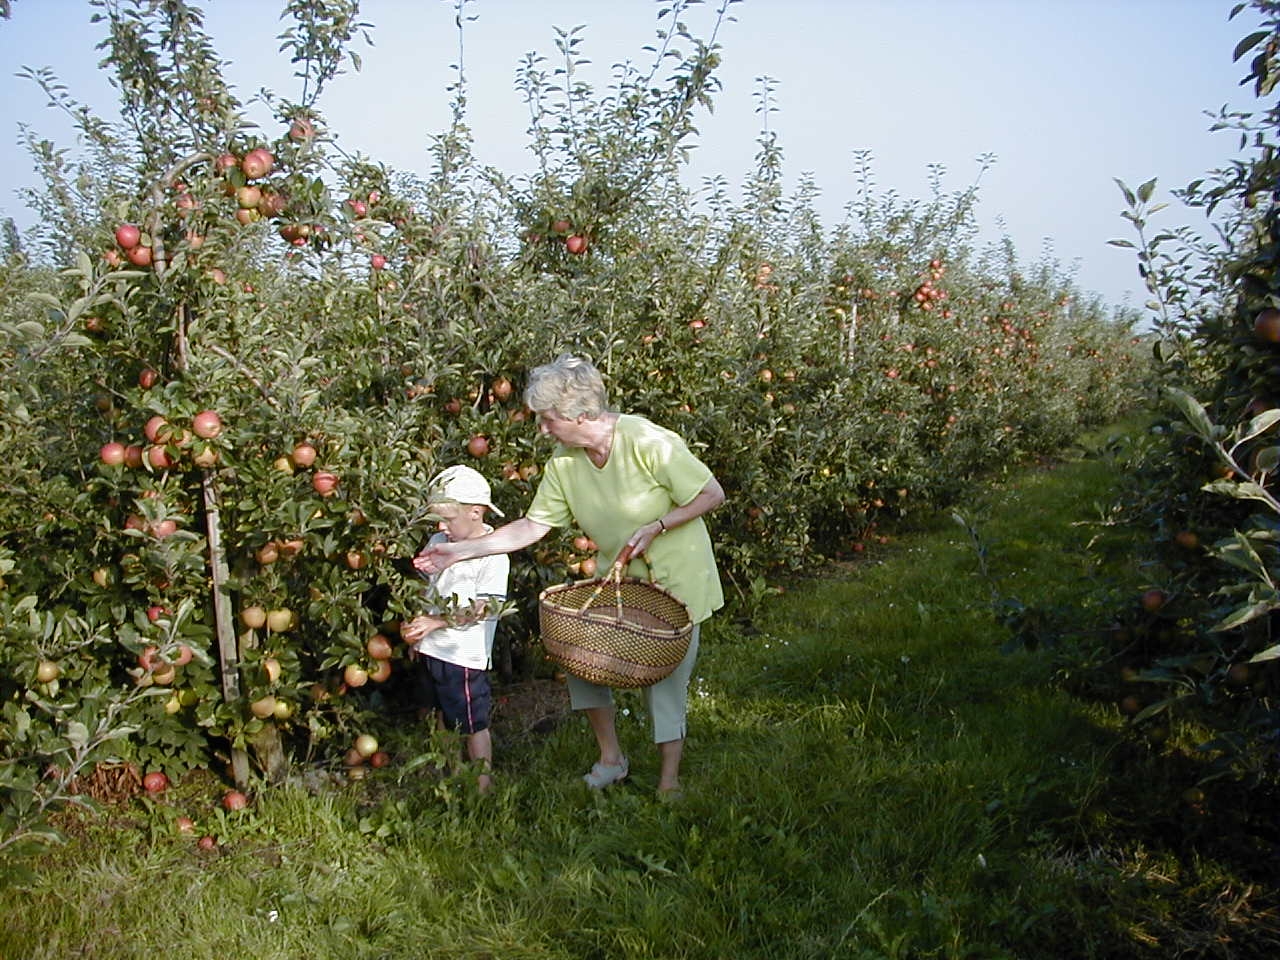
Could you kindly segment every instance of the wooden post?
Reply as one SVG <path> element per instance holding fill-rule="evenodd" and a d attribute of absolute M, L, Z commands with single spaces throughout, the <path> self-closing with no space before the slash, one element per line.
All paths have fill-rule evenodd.
<path fill-rule="evenodd" d="M 218 643 L 219 659 L 223 697 L 228 702 L 240 699 L 239 666 L 240 659 L 227 583 L 229 571 L 221 535 L 219 490 L 210 472 L 205 470 L 202 484 L 211 572 L 215 631 Z M 250 773 L 247 752 L 243 749 L 233 747 L 231 756 L 233 777 L 238 787 L 247 786 Z"/>

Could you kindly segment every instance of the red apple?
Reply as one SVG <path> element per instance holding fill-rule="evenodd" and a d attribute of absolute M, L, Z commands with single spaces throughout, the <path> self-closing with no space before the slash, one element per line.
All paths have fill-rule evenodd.
<path fill-rule="evenodd" d="M 123 224 L 116 229 L 115 234 L 115 238 L 118 245 L 126 251 L 131 250 L 139 245 L 141 238 L 141 231 L 136 225 L 128 224 Z"/>
<path fill-rule="evenodd" d="M 366 642 L 366 650 L 370 657 L 376 660 L 387 660 L 393 655 L 393 648 L 389 639 L 384 634 L 376 633 Z"/>
<path fill-rule="evenodd" d="M 267 176 L 274 167 L 274 158 L 271 153 L 264 148 L 259 147 L 248 152 L 242 160 L 240 166 L 246 177 L 252 180 Z"/>
<path fill-rule="evenodd" d="M 483 435 L 475 435 L 468 441 L 467 448 L 468 452 L 475 458 L 483 458 L 489 453 L 490 447 L 488 439 Z"/>
<path fill-rule="evenodd" d="M 585 236 L 575 234 L 568 237 L 565 242 L 566 250 L 571 254 L 576 255 L 580 255 L 586 252 L 588 246 L 588 242 Z"/>
<path fill-rule="evenodd" d="M 211 835 L 202 835 L 197 842 L 197 846 L 202 850 L 208 851 L 216 849 L 217 845 L 216 838 Z"/>
<path fill-rule="evenodd" d="M 180 816 L 175 821 L 175 826 L 180 833 L 189 834 L 194 832 L 195 828 L 195 823 L 190 817 Z"/>
<path fill-rule="evenodd" d="M 146 267 L 152 265 L 153 252 L 151 247 L 138 245 L 127 252 L 127 257 L 131 264 L 138 267 Z"/>
<path fill-rule="evenodd" d="M 339 482 L 339 478 L 335 474 L 325 471 L 319 471 L 312 477 L 312 485 L 314 490 L 323 497 L 331 496 L 334 492 Z"/>
<path fill-rule="evenodd" d="M 294 466 L 300 468 L 307 468 L 313 465 L 317 457 L 317 452 L 315 447 L 309 443 L 303 442 L 297 444 L 290 455 L 290 458 Z"/>
<path fill-rule="evenodd" d="M 390 660 L 376 660 L 374 669 L 369 672 L 369 679 L 376 683 L 384 683 L 391 677 L 393 670 L 392 665 Z"/>
<path fill-rule="evenodd" d="M 373 254 L 370 259 L 370 265 L 373 270 L 380 271 L 384 269 L 387 263 L 385 256 L 378 254 Z"/>
<path fill-rule="evenodd" d="M 379 750 L 370 755 L 369 760 L 370 766 L 376 768 L 382 768 L 387 766 L 390 762 L 390 756 L 387 752 Z"/>
<path fill-rule="evenodd" d="M 156 469 L 168 469 L 175 465 L 175 461 L 167 452 L 166 448 L 161 444 L 151 445 L 147 450 L 147 459 L 151 466 Z"/>
<path fill-rule="evenodd" d="M 290 126 L 288 135 L 294 142 L 305 142 L 314 138 L 316 132 L 314 124 L 309 118 L 303 117 L 298 117 L 293 120 Z"/>
<path fill-rule="evenodd" d="M 114 466 L 123 465 L 125 462 L 125 446 L 117 442 L 111 442 L 103 445 L 100 449 L 100 459 L 104 464 Z"/>
<path fill-rule="evenodd" d="M 354 663 L 347 666 L 344 671 L 343 677 L 346 684 L 351 687 L 359 687 L 365 685 L 369 678 L 368 672 L 358 664 Z"/>
<path fill-rule="evenodd" d="M 193 419 L 193 430 L 197 436 L 206 439 L 212 439 L 218 436 L 222 429 L 223 424 L 218 413 L 212 410 L 203 410 L 195 415 Z"/>
<path fill-rule="evenodd" d="M 143 779 L 143 786 L 146 792 L 153 794 L 161 793 L 169 787 L 169 778 L 162 772 L 154 771 L 146 774 Z"/>
<path fill-rule="evenodd" d="M 222 799 L 222 806 L 228 811 L 239 811 L 245 809 L 248 804 L 248 798 L 243 792 L 236 790 L 230 790 L 225 793 Z"/>
<path fill-rule="evenodd" d="M 155 385 L 159 378 L 159 373 L 155 370 L 149 367 L 143 369 L 138 376 L 138 384 L 144 390 L 148 390 Z"/>

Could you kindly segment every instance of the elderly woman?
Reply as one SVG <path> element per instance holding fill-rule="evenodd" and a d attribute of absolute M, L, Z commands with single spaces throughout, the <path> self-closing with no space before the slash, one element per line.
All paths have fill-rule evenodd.
<path fill-rule="evenodd" d="M 603 558 L 613 558 L 629 545 L 635 556 L 643 555 L 654 579 L 687 605 L 694 625 L 688 653 L 672 674 L 645 690 L 660 759 L 659 794 L 676 793 L 686 730 L 687 688 L 697 654 L 700 624 L 724 603 L 709 534 L 702 517 L 725 500 L 721 485 L 678 435 L 639 416 L 610 412 L 602 377 L 591 361 L 566 354 L 531 372 L 524 401 L 538 417 L 539 430 L 557 441 L 527 515 L 483 537 L 433 546 L 414 560 L 419 569 L 432 574 L 457 561 L 522 549 L 544 537 L 553 528 L 576 523 L 598 546 Z M 572 708 L 587 712 L 599 749 L 599 759 L 583 778 L 590 787 L 600 789 L 628 777 L 629 764 L 617 740 L 611 691 L 571 676 L 568 680 Z"/>

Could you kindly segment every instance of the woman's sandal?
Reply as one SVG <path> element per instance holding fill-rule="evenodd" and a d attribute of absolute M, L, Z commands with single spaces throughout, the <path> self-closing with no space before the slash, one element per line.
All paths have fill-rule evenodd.
<path fill-rule="evenodd" d="M 591 789 L 601 789 L 625 779 L 629 773 L 629 765 L 627 759 L 623 757 L 621 763 L 617 765 L 606 765 L 598 762 L 594 764 L 590 771 L 582 777 L 584 781 Z"/>

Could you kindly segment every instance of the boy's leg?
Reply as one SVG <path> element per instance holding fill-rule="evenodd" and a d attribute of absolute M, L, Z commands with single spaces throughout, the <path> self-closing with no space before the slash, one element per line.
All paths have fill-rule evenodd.
<path fill-rule="evenodd" d="M 483 793 L 488 791 L 492 785 L 492 779 L 489 772 L 492 767 L 492 739 L 490 730 L 486 728 L 466 736 L 466 746 L 469 759 L 480 767 L 481 771 L 478 775 L 477 784 L 479 791 Z"/>

